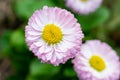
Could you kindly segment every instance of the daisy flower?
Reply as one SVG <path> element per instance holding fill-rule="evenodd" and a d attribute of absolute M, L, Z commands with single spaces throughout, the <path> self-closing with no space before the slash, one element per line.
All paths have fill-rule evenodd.
<path fill-rule="evenodd" d="M 80 50 L 80 46 L 82 42 L 83 34 L 81 30 L 80 24 L 77 23 L 77 21 L 71 13 L 64 9 L 63 9 L 56 7 L 50 7 L 45 6 L 43 9 L 35 11 L 33 14 L 30 18 L 28 22 L 28 24 L 25 29 L 26 42 L 29 47 L 29 48 L 35 55 L 36 56 L 43 62 L 51 63 L 52 64 L 56 66 L 60 64 L 60 63 L 64 63 L 69 59 L 74 57 Z"/>
<path fill-rule="evenodd" d="M 120 76 L 120 65 L 119 58 L 116 53 L 110 46 L 105 43 L 101 42 L 98 40 L 92 40 L 88 41 L 84 44 L 81 47 L 81 52 L 78 54 L 77 55 L 73 61 L 75 71 L 76 71 L 79 78 L 79 79 L 84 80 L 118 80 Z"/>
<path fill-rule="evenodd" d="M 101 4 L 102 2 L 102 0 L 64 0 L 66 1 L 66 5 L 69 9 L 70 8 L 74 11 L 79 13 L 80 14 L 88 14 L 95 11 Z"/>

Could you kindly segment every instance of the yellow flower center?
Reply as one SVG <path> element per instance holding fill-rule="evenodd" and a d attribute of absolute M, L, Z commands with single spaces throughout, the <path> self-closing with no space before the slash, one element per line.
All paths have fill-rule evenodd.
<path fill-rule="evenodd" d="M 86 2 L 87 2 L 87 0 L 81 0 L 79 1 Z"/>
<path fill-rule="evenodd" d="M 100 57 L 98 56 L 92 56 L 89 61 L 89 62 L 91 66 L 92 67 L 96 70 L 100 72 L 101 71 L 103 71 L 106 67 L 104 60 Z"/>
<path fill-rule="evenodd" d="M 52 44 L 56 44 L 60 42 L 62 40 L 63 36 L 61 29 L 57 26 L 53 24 L 47 24 L 44 28 L 43 33 L 42 31 L 42 36 L 43 40 L 49 44 L 49 45 Z"/>

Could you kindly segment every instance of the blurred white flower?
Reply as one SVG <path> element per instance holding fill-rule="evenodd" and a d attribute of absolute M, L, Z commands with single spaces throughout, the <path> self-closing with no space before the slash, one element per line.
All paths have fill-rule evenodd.
<path fill-rule="evenodd" d="M 66 4 L 67 7 L 72 9 L 74 11 L 80 14 L 88 14 L 95 11 L 101 4 L 102 2 L 102 0 L 65 0 Z"/>

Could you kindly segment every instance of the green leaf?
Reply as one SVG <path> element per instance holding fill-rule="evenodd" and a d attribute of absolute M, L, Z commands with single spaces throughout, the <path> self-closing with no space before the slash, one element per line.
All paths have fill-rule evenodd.
<path fill-rule="evenodd" d="M 14 30 L 16 31 L 12 32 L 10 39 L 10 41 L 11 45 L 15 47 L 20 49 L 21 48 L 25 46 L 25 40 L 24 33 L 21 29 L 17 29 L 19 30 Z"/>
<path fill-rule="evenodd" d="M 40 61 L 39 60 L 35 60 L 31 63 L 30 68 L 30 74 L 34 76 L 35 76 L 39 75 L 38 76 L 42 75 L 43 76 L 47 75 L 52 76 L 58 73 L 60 69 L 59 65 L 58 67 L 54 67 L 54 66 L 50 64 L 40 63 Z"/>
<path fill-rule="evenodd" d="M 10 53 L 10 46 L 11 46 L 9 42 L 10 41 L 10 37 L 11 31 L 9 30 L 5 30 L 0 36 L 0 57 L 7 55 L 7 53 Z"/>
<path fill-rule="evenodd" d="M 28 18 L 32 15 L 35 10 L 38 10 L 42 8 L 42 7 L 46 5 L 47 6 L 55 6 L 55 4 L 51 1 L 53 0 L 16 0 L 14 9 L 15 9 L 16 14 L 21 18 L 26 19 L 24 20 L 28 20 Z"/>
<path fill-rule="evenodd" d="M 43 76 L 39 75 L 41 76 L 36 76 L 28 75 L 26 79 L 24 80 L 52 80 L 50 76 L 46 75 Z"/>
<path fill-rule="evenodd" d="M 100 8 L 96 10 L 97 11 L 88 15 L 83 15 L 75 14 L 75 17 L 79 20 L 77 21 L 81 24 L 83 31 L 85 31 L 89 30 L 93 27 L 98 26 L 102 24 L 106 21 L 108 20 L 110 13 L 109 15 L 109 10 L 108 9 L 104 7 L 100 7 Z"/>
<path fill-rule="evenodd" d="M 67 77 L 72 77 L 76 76 L 76 74 L 74 70 L 72 69 L 74 68 L 66 68 L 64 71 L 64 75 Z"/>

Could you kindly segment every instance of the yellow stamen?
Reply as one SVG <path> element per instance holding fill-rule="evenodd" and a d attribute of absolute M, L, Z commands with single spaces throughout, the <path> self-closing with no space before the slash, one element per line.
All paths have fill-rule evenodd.
<path fill-rule="evenodd" d="M 54 24 L 47 24 L 44 28 L 43 33 L 42 31 L 42 36 L 43 40 L 49 44 L 49 45 L 52 44 L 56 44 L 60 42 L 62 40 L 63 36 L 62 32 L 60 28 Z"/>
<path fill-rule="evenodd" d="M 89 61 L 89 62 L 91 66 L 92 67 L 96 70 L 100 72 L 101 71 L 103 71 L 106 67 L 104 60 L 99 56 L 92 56 Z"/>
<path fill-rule="evenodd" d="M 86 2 L 87 2 L 87 0 L 81 0 L 79 1 Z"/>

